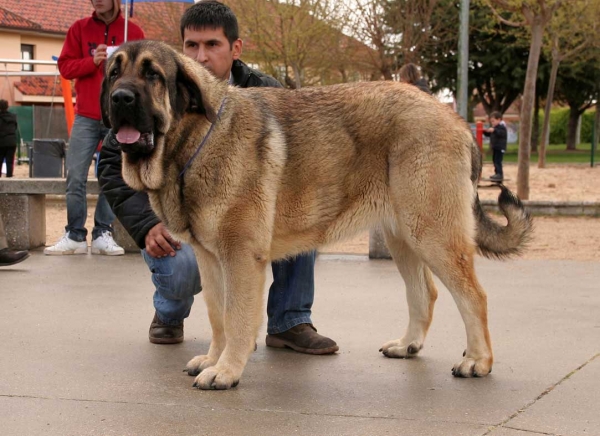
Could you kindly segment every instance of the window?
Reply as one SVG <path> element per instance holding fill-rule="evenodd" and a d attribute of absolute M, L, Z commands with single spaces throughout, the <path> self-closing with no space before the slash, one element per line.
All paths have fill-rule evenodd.
<path fill-rule="evenodd" d="M 34 58 L 34 47 L 33 45 L 25 44 L 21 44 L 21 49 L 22 59 L 25 60 L 33 60 Z M 32 64 L 22 64 L 22 71 L 34 71 L 34 65 Z"/>

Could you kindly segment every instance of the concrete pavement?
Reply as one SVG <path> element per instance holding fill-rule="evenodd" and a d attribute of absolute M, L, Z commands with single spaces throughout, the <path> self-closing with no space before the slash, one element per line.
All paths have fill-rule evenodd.
<path fill-rule="evenodd" d="M 150 275 L 140 255 L 130 254 L 122 257 L 86 256 L 46 257 L 36 251 L 25 263 L 0 270 L 0 331 L 3 337 L 0 358 L 0 434 L 5 435 L 476 435 L 509 436 L 544 435 L 600 435 L 600 263 L 557 261 L 477 261 L 478 276 L 488 294 L 490 327 L 495 354 L 493 373 L 484 379 L 454 379 L 450 367 L 460 359 L 466 344 L 463 322 L 448 292 L 441 286 L 432 327 L 420 356 L 412 360 L 386 359 L 377 351 L 384 342 L 402 336 L 407 319 L 404 285 L 391 261 L 369 261 L 364 257 L 320 256 L 316 267 L 317 290 L 312 318 L 320 332 L 337 340 L 341 352 L 332 356 L 306 356 L 291 351 L 267 349 L 264 344 L 265 326 L 239 386 L 227 392 L 201 391 L 192 388 L 193 378 L 181 371 L 192 356 L 206 352 L 211 334 L 203 300 L 199 297 L 185 326 L 186 338 L 183 344 L 171 346 L 149 344 L 146 334 L 153 314 Z"/>

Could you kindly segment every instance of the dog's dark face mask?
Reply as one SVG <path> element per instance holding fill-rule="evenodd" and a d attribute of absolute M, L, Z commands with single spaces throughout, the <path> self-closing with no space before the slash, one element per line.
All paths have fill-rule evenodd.
<path fill-rule="evenodd" d="M 110 58 L 107 62 L 105 77 L 102 84 L 101 103 L 103 122 L 107 127 L 111 127 L 123 152 L 135 160 L 152 154 L 160 138 L 164 138 L 170 127 L 172 118 L 181 118 L 185 112 L 193 112 L 203 114 L 212 122 L 216 117 L 214 111 L 203 99 L 201 90 L 188 68 L 179 60 L 176 52 L 164 44 L 151 41 L 135 41 L 124 44 Z"/>

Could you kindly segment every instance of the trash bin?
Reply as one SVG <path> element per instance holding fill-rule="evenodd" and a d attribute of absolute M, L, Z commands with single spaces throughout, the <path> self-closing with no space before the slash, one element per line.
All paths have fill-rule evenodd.
<path fill-rule="evenodd" d="M 29 163 L 29 167 L 30 177 L 36 178 L 53 177 L 65 177 L 65 166 L 64 162 L 65 158 L 66 142 L 62 139 L 33 139 L 33 145 L 30 150 Z"/>

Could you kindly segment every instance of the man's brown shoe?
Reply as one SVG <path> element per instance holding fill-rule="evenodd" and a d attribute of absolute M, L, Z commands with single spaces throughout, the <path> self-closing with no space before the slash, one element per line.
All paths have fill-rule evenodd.
<path fill-rule="evenodd" d="M 172 325 L 164 324 L 158 317 L 156 313 L 155 314 L 149 330 L 149 342 L 156 344 L 175 344 L 183 342 L 184 336 L 183 328 L 184 326 L 183 320 L 179 325 Z"/>
<path fill-rule="evenodd" d="M 331 339 L 318 334 L 316 329 L 312 324 L 304 323 L 296 326 L 284 332 L 276 334 L 268 334 L 266 338 L 266 345 L 270 347 L 281 348 L 287 347 L 301 353 L 319 355 L 335 353 L 339 348 L 336 343 Z"/>

